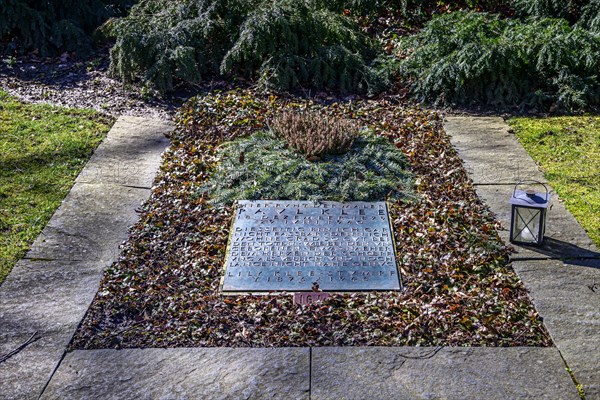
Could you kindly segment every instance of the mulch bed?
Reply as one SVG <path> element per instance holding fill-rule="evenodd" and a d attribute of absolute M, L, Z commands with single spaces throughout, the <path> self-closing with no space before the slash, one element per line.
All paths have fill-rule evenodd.
<path fill-rule="evenodd" d="M 200 346 L 264 347 L 281 346 L 427 345 L 550 346 L 551 341 L 523 286 L 508 263 L 509 252 L 497 235 L 498 224 L 476 195 L 472 185 L 435 112 L 396 104 L 388 99 L 325 104 L 258 94 L 247 89 L 193 98 L 179 112 L 175 132 L 151 197 L 144 207 L 139 223 L 134 226 L 120 258 L 106 273 L 96 297 L 72 342 L 71 348 L 83 349 L 100 348 Z M 198 191 L 217 163 L 216 148 L 224 141 L 262 129 L 274 112 L 283 107 L 323 107 L 329 113 L 356 119 L 388 138 L 408 157 L 414 174 L 419 202 L 396 202 L 389 205 L 397 249 L 397 259 L 405 288 L 403 292 L 380 292 L 331 295 L 326 301 L 303 306 L 293 304 L 290 293 L 264 296 L 220 296 L 219 287 L 232 213 L 232 208 L 213 208 Z"/>

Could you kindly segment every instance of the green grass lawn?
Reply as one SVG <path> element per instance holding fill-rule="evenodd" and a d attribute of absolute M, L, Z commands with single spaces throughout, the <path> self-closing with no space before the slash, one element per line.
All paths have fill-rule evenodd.
<path fill-rule="evenodd" d="M 510 119 L 509 123 L 514 130 L 519 140 L 535 161 L 540 166 L 546 177 L 570 211 L 586 230 L 594 242 L 600 247 L 600 117 L 583 117 L 521 118 Z"/>
<path fill-rule="evenodd" d="M 112 119 L 92 111 L 67 109 L 45 105 L 23 104 L 0 90 L 0 283 L 2 283 L 14 265 L 25 253 L 71 188 L 75 178 L 113 123 Z"/>

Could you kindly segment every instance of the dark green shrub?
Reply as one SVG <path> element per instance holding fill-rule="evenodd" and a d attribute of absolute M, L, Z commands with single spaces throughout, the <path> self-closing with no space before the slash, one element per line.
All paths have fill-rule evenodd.
<path fill-rule="evenodd" d="M 213 75 L 219 73 L 221 61 L 231 46 L 231 38 L 237 36 L 239 28 L 248 12 L 257 5 L 259 1 L 227 0 L 202 1 L 190 0 L 142 0 L 132 8 L 128 17 L 111 20 L 104 28 L 105 33 L 116 38 L 116 43 L 111 50 L 110 73 L 126 82 L 131 82 L 138 78 L 151 83 L 159 90 L 171 90 L 175 79 L 195 83 L 201 82 L 204 75 Z"/>
<path fill-rule="evenodd" d="M 487 11 L 492 12 L 505 10 L 509 8 L 510 0 L 470 0 L 448 1 L 447 2 L 436 0 L 353 0 L 341 1 L 337 0 L 330 3 L 338 4 L 341 10 L 348 9 L 354 14 L 365 16 L 371 16 L 375 18 L 382 18 L 390 17 L 403 19 L 405 24 L 409 26 L 417 26 L 430 19 L 432 15 L 460 10 L 466 10 Z"/>
<path fill-rule="evenodd" d="M 111 53 L 111 72 L 127 82 L 138 78 L 151 83 L 159 90 L 171 90 L 175 78 L 185 82 L 196 83 L 202 81 L 204 76 L 225 75 L 241 76 L 258 80 L 265 85 L 286 90 L 298 87 L 339 89 L 344 92 L 375 92 L 388 85 L 387 72 L 380 72 L 377 46 L 357 28 L 349 18 L 336 11 L 340 6 L 334 2 L 329 8 L 317 0 L 210 0 L 199 2 L 195 0 L 143 0 L 133 8 L 128 17 L 112 21 L 104 30 L 117 39 Z"/>
<path fill-rule="evenodd" d="M 343 92 L 375 92 L 380 90 L 386 78 L 378 75 L 377 70 L 370 67 L 377 54 L 369 38 L 358 31 L 354 23 L 342 15 L 309 1 L 279 0 L 270 0 L 262 3 L 256 10 L 249 14 L 241 28 L 237 39 L 223 60 L 221 73 L 241 73 L 250 77 L 258 77 L 263 83 L 278 89 L 288 90 L 300 86 L 316 88 L 339 89 Z"/>
<path fill-rule="evenodd" d="M 592 21 L 600 18 L 600 0 L 513 0 L 513 5 L 519 14 L 523 16 L 538 18 L 560 18 L 568 20 L 572 24 L 579 23 L 582 27 L 589 28 Z"/>
<path fill-rule="evenodd" d="M 537 18 L 560 18 L 568 20 L 571 25 L 576 24 L 582 28 L 589 29 L 596 32 L 600 32 L 600 0 L 513 0 L 514 7 L 521 16 Z"/>
<path fill-rule="evenodd" d="M 578 21 L 578 25 L 582 27 L 590 30 L 596 33 L 600 34 L 600 0 L 591 0 L 586 6 L 582 8 L 581 15 Z"/>
<path fill-rule="evenodd" d="M 402 64 L 403 73 L 410 78 L 414 95 L 424 101 L 445 104 L 509 106 L 547 107 L 552 106 L 572 110 L 598 105 L 600 101 L 600 88 L 598 84 L 600 63 L 600 36 L 578 27 L 572 27 L 564 19 L 509 20 L 485 13 L 456 12 L 435 18 L 417 35 L 404 39 L 402 46 L 409 50 L 409 56 Z"/>
<path fill-rule="evenodd" d="M 537 18 L 559 18 L 576 20 L 581 8 L 582 0 L 512 0 L 513 6 L 521 16 L 529 16 Z"/>
<path fill-rule="evenodd" d="M 354 141 L 351 150 L 341 155 L 325 155 L 320 162 L 309 162 L 304 155 L 289 147 L 286 142 L 269 131 L 262 131 L 245 138 L 238 139 L 224 145 L 219 154 L 220 161 L 207 184 L 201 189 L 201 193 L 208 193 L 213 204 L 230 204 L 239 199 L 322 200 L 345 201 L 372 201 L 410 197 L 412 193 L 412 176 L 407 170 L 407 162 L 403 154 L 390 143 L 388 139 L 370 134 L 359 135 Z"/>
<path fill-rule="evenodd" d="M 108 18 L 125 11 L 130 1 L 126 0 L 91 0 L 87 1 L 65 0 L 1 0 L 0 5 L 0 49 L 4 52 L 25 52 L 37 49 L 41 56 L 53 56 L 65 51 L 74 52 L 79 56 L 86 57 L 92 50 L 92 41 L 91 36 L 96 28 Z"/>

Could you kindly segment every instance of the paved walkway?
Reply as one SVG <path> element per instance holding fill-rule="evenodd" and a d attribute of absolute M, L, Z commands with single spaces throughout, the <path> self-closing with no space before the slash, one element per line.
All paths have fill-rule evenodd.
<path fill-rule="evenodd" d="M 600 399 L 600 253 L 581 226 L 554 193 L 548 214 L 546 233 L 547 237 L 542 248 L 516 246 L 517 252 L 513 257 L 513 267 L 525 285 L 557 348 L 576 379 L 583 386 L 587 399 Z M 531 158 L 520 145 L 501 118 L 465 118 L 455 117 L 446 119 L 445 127 L 465 164 L 478 193 L 507 229 L 510 225 L 510 207 L 506 204 L 512 195 L 514 183 L 522 179 L 545 180 Z M 499 234 L 508 243 L 508 229 Z"/>
<path fill-rule="evenodd" d="M 139 218 L 135 210 L 149 197 L 154 176 L 160 164 L 161 154 L 169 143 L 164 134 L 172 129 L 171 125 L 163 122 L 131 117 L 123 117 L 118 120 L 78 177 L 72 189 L 23 260 L 18 263 L 0 288 L 0 354 L 5 354 L 23 344 L 35 333 L 35 341 L 0 365 L 0 399 L 37 399 L 65 355 L 65 350 L 96 292 L 104 269 L 116 260 L 119 244 L 128 238 L 128 228 Z"/>
<path fill-rule="evenodd" d="M 547 224 L 551 240 L 539 252 L 520 248 L 513 266 L 526 285 L 554 340 L 557 347 L 480 348 L 344 347 L 251 349 L 247 348 L 142 349 L 76 351 L 65 354 L 65 348 L 94 296 L 103 270 L 117 257 L 118 244 L 127 238 L 127 227 L 137 219 L 135 209 L 149 196 L 151 183 L 167 141 L 161 135 L 172 128 L 169 124 L 136 118 L 120 118 L 79 177 L 76 184 L 24 260 L 19 263 L 0 288 L 0 355 L 15 349 L 37 331 L 37 340 L 0 365 L 0 399 L 263 399 L 566 399 L 579 399 L 575 386 L 565 367 L 565 361 L 586 391 L 587 399 L 600 399 L 600 295 L 592 286 L 600 281 L 600 261 L 598 251 L 561 203 L 555 201 Z M 481 195 L 506 225 L 510 184 L 522 177 L 540 178 L 538 170 L 499 118 L 448 118 L 446 125 Z M 520 160 L 518 169 L 513 167 L 515 158 Z"/>

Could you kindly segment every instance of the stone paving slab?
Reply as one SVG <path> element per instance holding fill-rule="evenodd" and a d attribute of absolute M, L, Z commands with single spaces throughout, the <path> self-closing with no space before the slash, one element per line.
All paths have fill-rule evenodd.
<path fill-rule="evenodd" d="M 92 184 L 76 183 L 71 190 L 48 224 L 35 241 L 25 258 L 32 259 L 76 261 L 84 260 L 88 261 L 113 262 L 118 254 L 118 245 L 128 238 L 128 227 L 134 224 L 140 216 L 135 211 L 150 194 L 150 190 L 111 184 Z"/>
<path fill-rule="evenodd" d="M 43 332 L 38 340 L 30 344 L 26 348 L 4 362 L 0 364 L 0 399 L 7 400 L 37 399 L 58 365 L 71 338 L 64 334 L 64 330 L 75 331 L 77 324 L 69 327 L 63 326 L 60 331 L 48 332 Z M 6 354 L 27 341 L 35 331 L 29 332 L 7 338 L 0 335 L 0 354 Z"/>
<path fill-rule="evenodd" d="M 524 282 L 536 307 L 544 322 L 555 344 L 569 366 L 574 372 L 576 379 L 583 385 L 588 399 L 600 399 L 600 260 L 572 260 L 568 261 L 549 260 L 545 261 L 513 261 L 513 267 Z"/>
<path fill-rule="evenodd" d="M 525 150 L 518 142 L 514 134 L 509 133 L 509 128 L 501 117 L 446 117 L 444 121 L 444 127 L 447 133 L 452 136 L 452 143 L 457 148 L 459 155 L 463 160 L 467 171 L 475 184 L 513 184 L 524 179 L 535 179 L 543 182 L 547 182 L 533 160 Z"/>
<path fill-rule="evenodd" d="M 59 362 L 79 323 L 83 317 L 98 288 L 102 269 L 96 263 L 20 260 L 0 288 L 0 354 L 6 354 L 26 342 L 33 333 L 37 332 L 37 340 L 6 361 L 0 364 L 0 399 L 37 399 Z"/>
<path fill-rule="evenodd" d="M 156 171 L 156 166 L 160 165 L 162 152 L 168 145 L 168 140 L 164 134 L 173 130 L 173 123 L 166 121 L 149 121 L 142 118 L 128 117 L 117 120 L 111 129 L 110 134 L 96 150 L 84 169 L 75 180 L 79 183 L 113 183 L 136 187 L 151 188 Z"/>
<path fill-rule="evenodd" d="M 179 348 L 171 349 L 80 350 L 68 353 L 44 393 L 41 399 L 85 399 L 89 400 L 128 399 L 308 399 L 310 387 L 310 350 L 306 348 Z"/>
<path fill-rule="evenodd" d="M 600 258 L 600 252 L 582 227 L 554 193 L 550 203 L 547 216 L 546 239 L 542 247 L 513 245 L 517 251 L 512 259 L 533 258 Z M 503 240 L 508 244 L 511 213 L 511 208 L 508 203 L 514 188 L 510 185 L 477 185 L 476 190 L 478 195 L 490 208 L 495 214 L 497 219 L 501 222 L 505 230 L 499 232 Z"/>
<path fill-rule="evenodd" d="M 21 260 L 16 266 L 3 284 L 0 293 L 0 336 L 5 337 L 12 334 L 19 335 L 34 331 L 47 332 L 58 331 L 65 326 L 77 325 L 83 317 L 99 286 L 102 268 L 94 263 L 53 261 L 41 261 Z"/>
<path fill-rule="evenodd" d="M 369 399 L 373 400 L 454 399 L 458 400 L 471 399 L 501 400 L 512 399 L 579 399 L 576 389 L 557 350 L 553 348 L 457 348 L 443 347 L 435 354 L 435 348 L 393 347 L 367 347 L 339 348 L 312 348 L 312 363 L 311 400 Z"/>

